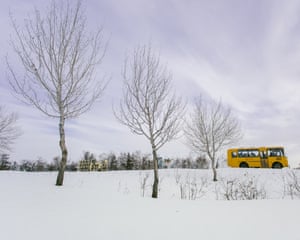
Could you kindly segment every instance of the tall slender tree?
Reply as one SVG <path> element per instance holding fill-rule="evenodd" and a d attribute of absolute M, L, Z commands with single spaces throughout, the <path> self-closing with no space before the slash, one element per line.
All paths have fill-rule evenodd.
<path fill-rule="evenodd" d="M 106 84 L 103 79 L 95 81 L 95 71 L 97 67 L 102 61 L 106 48 L 106 43 L 103 38 L 103 31 L 100 29 L 94 33 L 87 32 L 86 17 L 80 0 L 76 2 L 66 1 L 59 1 L 53 0 L 49 8 L 45 14 L 36 9 L 30 17 L 25 20 L 23 29 L 19 27 L 11 14 L 11 19 L 14 32 L 14 37 L 11 41 L 12 47 L 24 71 L 24 76 L 19 76 L 20 69 L 16 65 L 11 63 L 7 60 L 10 84 L 15 93 L 20 96 L 22 100 L 31 105 L 49 117 L 58 119 L 59 133 L 59 144 L 61 151 L 61 157 L 59 170 L 56 182 L 58 186 L 63 185 L 64 173 L 68 155 L 65 137 L 65 120 L 74 118 L 88 111 L 96 100 L 101 97 Z"/>
<path fill-rule="evenodd" d="M 218 155 L 224 147 L 238 141 L 241 137 L 241 130 L 239 122 L 232 112 L 230 108 L 223 105 L 221 101 L 217 102 L 211 99 L 204 101 L 200 95 L 195 101 L 194 110 L 191 114 L 189 123 L 188 121 L 185 128 L 185 134 L 189 147 L 197 153 L 200 154 L 205 154 L 210 159 L 213 172 L 213 181 L 217 181 L 217 174 L 216 167 Z"/>
<path fill-rule="evenodd" d="M 115 111 L 115 115 L 119 121 L 130 129 L 134 133 L 138 135 L 143 135 L 149 142 L 151 146 L 154 166 L 154 180 L 152 192 L 152 198 L 158 198 L 158 185 L 159 184 L 157 151 L 168 142 L 174 139 L 179 133 L 185 106 L 182 102 L 181 98 L 176 97 L 171 88 L 171 75 L 167 70 L 165 66 L 161 63 L 159 55 L 155 54 L 150 46 L 143 46 L 135 48 L 131 61 L 125 61 L 124 74 L 123 72 L 124 87 L 123 96 L 118 111 Z"/>

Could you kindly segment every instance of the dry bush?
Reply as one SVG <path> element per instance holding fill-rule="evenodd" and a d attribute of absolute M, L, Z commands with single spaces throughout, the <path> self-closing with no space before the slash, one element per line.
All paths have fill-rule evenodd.
<path fill-rule="evenodd" d="M 228 180 L 222 179 L 220 182 L 220 190 L 219 190 L 221 194 L 225 200 L 251 200 L 262 199 L 266 199 L 266 192 L 263 186 L 259 186 L 258 181 L 253 177 L 249 177 L 247 173 L 244 178 L 245 179 L 236 179 L 238 178 Z"/>
<path fill-rule="evenodd" d="M 150 173 L 148 172 L 140 172 L 139 177 L 140 188 L 140 192 L 142 197 L 146 197 L 145 196 L 147 189 L 151 189 L 151 184 L 148 183 L 149 177 L 150 177 Z"/>
<path fill-rule="evenodd" d="M 291 199 L 300 198 L 300 177 L 298 173 L 298 170 L 290 170 L 292 171 L 288 171 L 286 175 L 283 176 L 284 186 L 284 191 L 283 196 L 284 198 L 287 194 Z"/>
<path fill-rule="evenodd" d="M 175 179 L 176 183 L 179 187 L 180 191 L 180 198 L 183 199 L 194 200 L 202 198 L 205 194 L 208 186 L 208 182 L 207 178 L 203 177 L 197 177 L 196 175 L 192 176 L 191 176 L 188 172 L 185 177 L 182 177 L 182 175 L 178 173 L 178 170 L 175 174 Z"/>

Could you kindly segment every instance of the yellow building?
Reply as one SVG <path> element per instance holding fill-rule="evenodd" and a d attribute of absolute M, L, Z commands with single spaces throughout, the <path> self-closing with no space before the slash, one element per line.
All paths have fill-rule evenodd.
<path fill-rule="evenodd" d="M 107 169 L 107 160 L 102 161 L 88 160 L 81 160 L 79 163 L 79 171 L 102 171 Z"/>

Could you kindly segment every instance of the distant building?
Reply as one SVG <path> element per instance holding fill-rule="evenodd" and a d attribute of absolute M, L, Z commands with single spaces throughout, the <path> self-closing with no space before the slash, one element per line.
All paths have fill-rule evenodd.
<path fill-rule="evenodd" d="M 79 163 L 78 171 L 102 171 L 106 170 L 108 165 L 108 161 L 106 160 L 102 161 L 88 160 L 81 160 Z"/>

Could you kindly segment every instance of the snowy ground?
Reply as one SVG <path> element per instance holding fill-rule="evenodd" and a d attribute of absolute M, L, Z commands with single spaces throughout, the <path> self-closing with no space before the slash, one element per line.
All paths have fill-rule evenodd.
<path fill-rule="evenodd" d="M 64 187 L 54 187 L 56 173 L 0 172 L 0 239 L 7 240 L 75 240 L 114 239 L 119 240 L 168 239 L 172 240 L 183 239 L 202 239 L 219 240 L 223 239 L 238 240 L 258 239 L 287 240 L 300 239 L 299 225 L 300 207 L 299 196 L 291 192 L 291 186 L 290 170 L 250 169 L 219 169 L 219 182 L 212 183 L 210 170 L 160 170 L 160 198 L 155 200 L 150 198 L 151 191 L 152 171 L 93 172 L 89 173 L 66 173 Z M 241 200 L 227 201 L 225 195 L 237 197 L 243 196 L 239 189 L 245 189 L 260 200 Z M 300 171 L 295 171 L 299 178 Z"/>

